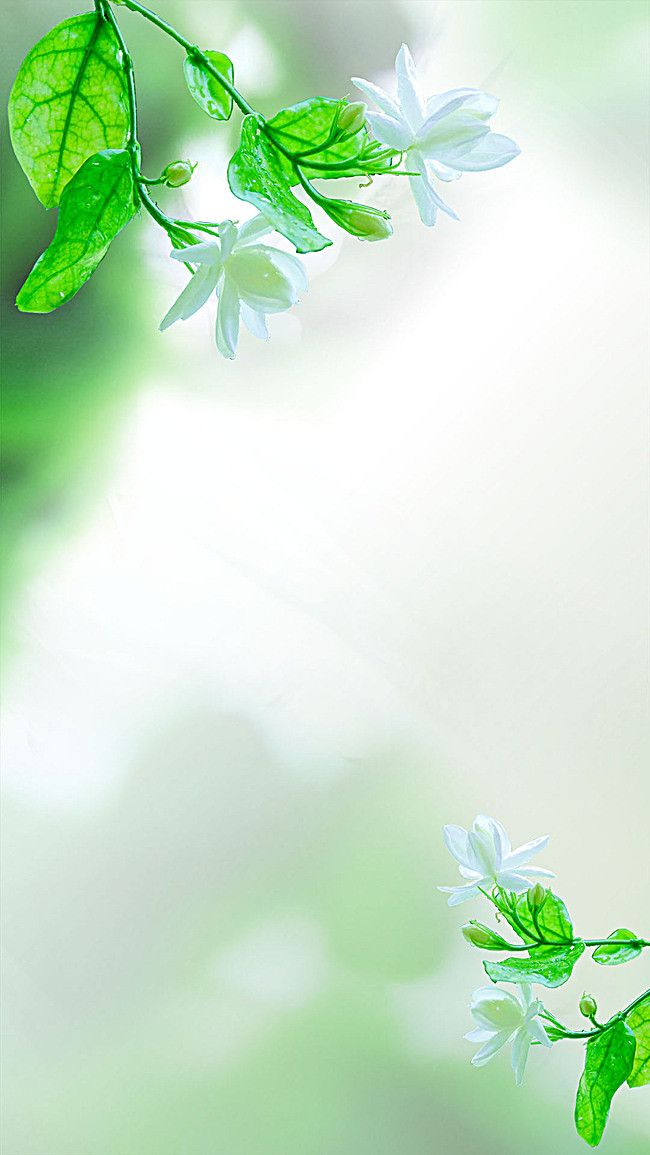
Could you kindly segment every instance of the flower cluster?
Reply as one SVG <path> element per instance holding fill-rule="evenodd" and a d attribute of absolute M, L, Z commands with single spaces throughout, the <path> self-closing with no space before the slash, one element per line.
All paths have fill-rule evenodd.
<path fill-rule="evenodd" d="M 217 297 L 216 341 L 219 352 L 229 360 L 236 355 L 241 322 L 257 338 L 268 339 L 267 316 L 297 304 L 308 283 L 301 257 L 333 244 L 314 222 L 312 204 L 333 224 L 354 238 L 374 243 L 391 237 L 394 224 L 382 208 L 326 194 L 322 182 L 336 178 L 360 178 L 364 188 L 380 177 L 407 176 L 423 224 L 433 226 L 439 211 L 457 217 L 438 192 L 438 183 L 507 164 L 520 150 L 510 138 L 492 132 L 490 123 L 499 103 L 494 96 L 473 88 L 458 88 L 428 98 L 422 90 L 409 48 L 403 44 L 397 55 L 394 96 L 367 79 L 352 78 L 364 101 L 315 96 L 267 117 L 253 107 L 235 84 L 235 65 L 224 52 L 200 48 L 138 0 L 93 0 L 93 10 L 55 26 L 30 52 L 19 70 L 8 104 L 13 148 L 39 199 L 47 207 L 59 206 L 57 232 L 17 295 L 17 307 L 24 312 L 49 312 L 70 300 L 97 269 L 114 238 L 142 208 L 167 233 L 174 259 L 184 263 L 192 277 L 163 319 L 161 329 L 195 314 L 213 295 Z M 170 160 L 156 178 L 142 173 L 134 67 L 114 10 L 118 3 L 172 39 L 186 53 L 182 71 L 189 94 L 211 121 L 228 121 L 236 108 L 243 116 L 238 147 L 228 163 L 227 177 L 232 195 L 256 209 L 256 217 L 242 221 L 188 221 L 167 213 L 151 193 L 155 186 L 163 192 L 180 189 L 192 179 L 197 165 L 186 159 Z M 284 238 L 296 253 L 259 240 L 272 232 Z M 85 69 L 84 60 L 93 53 L 93 70 Z"/>
<path fill-rule="evenodd" d="M 575 1115 L 576 1130 L 593 1147 L 601 1141 L 614 1092 L 626 1081 L 631 1088 L 650 1084 L 650 991 L 646 991 L 620 1012 L 600 1023 L 595 999 L 585 991 L 577 1004 L 580 1014 L 589 1021 L 590 1030 L 572 1030 L 564 1026 L 532 992 L 535 985 L 553 989 L 570 980 L 574 967 L 588 948 L 593 950 L 592 959 L 601 966 L 620 965 L 638 957 L 650 942 L 621 927 L 604 939 L 588 939 L 576 935 L 564 901 L 533 878 L 554 878 L 549 870 L 528 865 L 532 857 L 548 845 L 548 836 L 537 838 L 513 850 L 504 826 L 492 818 L 479 814 L 469 830 L 453 825 L 444 826 L 444 841 L 466 881 L 463 885 L 437 888 L 448 894 L 450 907 L 481 895 L 493 906 L 498 920 L 504 921 L 521 941 L 509 943 L 500 933 L 474 919 L 461 928 L 468 944 L 492 954 L 512 952 L 514 957 L 482 963 L 492 985 L 479 987 L 472 995 L 469 1010 L 476 1025 L 464 1038 L 479 1046 L 471 1061 L 476 1066 L 483 1066 L 503 1048 L 511 1044 L 511 1060 L 517 1086 L 522 1083 L 530 1047 L 550 1047 L 561 1039 L 578 1039 L 586 1042 L 584 1071 L 577 1092 Z M 511 990 L 497 983 L 513 984 Z"/>

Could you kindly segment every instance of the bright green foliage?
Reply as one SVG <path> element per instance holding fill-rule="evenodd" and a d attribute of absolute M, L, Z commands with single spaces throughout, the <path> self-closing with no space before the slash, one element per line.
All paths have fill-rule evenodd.
<path fill-rule="evenodd" d="M 627 1024 L 620 1019 L 609 1028 L 589 1041 L 586 1048 L 585 1066 L 578 1088 L 575 1109 L 575 1124 L 579 1135 L 591 1146 L 597 1146 L 602 1138 L 613 1096 L 619 1087 L 628 1079 L 633 1066 L 635 1050 L 635 1036 Z"/>
<path fill-rule="evenodd" d="M 293 155 L 305 152 L 318 153 L 318 162 L 337 163 L 357 156 L 368 139 L 368 133 L 365 126 L 354 135 L 338 141 L 334 139 L 337 119 L 344 102 L 327 97 L 314 97 L 279 112 L 267 122 L 267 127 L 273 137 Z"/>
<path fill-rule="evenodd" d="M 485 950 L 495 950 L 502 951 L 508 949 L 508 944 L 501 936 L 495 933 L 492 929 L 476 920 L 469 920 L 471 921 L 462 928 L 462 933 L 464 937 L 470 944 Z"/>
<path fill-rule="evenodd" d="M 636 1040 L 636 1048 L 633 1066 L 628 1081 L 629 1087 L 638 1087 L 650 1084 L 650 994 L 644 1000 L 633 1009 L 627 1017 L 626 1022 L 633 1032 Z"/>
<path fill-rule="evenodd" d="M 88 159 L 63 192 L 55 237 L 45 252 L 39 258 L 18 295 L 16 303 L 21 311 L 42 313 L 52 311 L 73 297 L 95 270 L 107 252 L 111 242 L 137 211 L 137 206 L 130 157 L 126 150 L 112 150 L 99 153 Z"/>
<path fill-rule="evenodd" d="M 571 946 L 546 949 L 533 948 L 530 957 L 509 958 L 499 962 L 484 962 L 484 969 L 493 982 L 502 981 L 516 983 L 526 982 L 539 984 L 551 988 L 559 987 L 569 980 L 574 966 L 585 950 L 583 942 L 577 942 Z"/>
<path fill-rule="evenodd" d="M 233 97 L 206 68 L 200 60 L 187 56 L 184 62 L 184 73 L 189 92 L 202 110 L 216 120 L 228 120 L 232 112 L 233 104 Z M 220 74 L 232 84 L 234 76 L 233 62 L 225 54 L 207 49 L 203 54 Z"/>
<path fill-rule="evenodd" d="M 259 117 L 250 115 L 245 117 L 242 126 L 240 147 L 231 159 L 228 169 L 228 181 L 234 195 L 253 204 L 273 225 L 275 229 L 289 239 L 299 253 L 318 251 L 330 245 L 331 241 L 317 231 L 308 208 L 291 193 L 291 179 L 287 174 L 282 157 L 265 134 Z"/>
<path fill-rule="evenodd" d="M 563 901 L 549 890 L 544 904 L 539 908 L 530 905 L 527 892 L 521 895 L 499 890 L 496 896 L 496 905 L 518 935 L 525 942 L 535 942 L 543 939 L 555 945 L 573 941 L 573 927 L 566 907 Z"/>
<path fill-rule="evenodd" d="M 334 139 L 337 120 L 342 108 L 348 107 L 345 102 L 323 97 L 315 97 L 278 112 L 265 126 L 271 135 L 290 153 L 310 152 L 301 163 L 301 167 L 308 178 L 332 179 L 389 172 L 395 159 L 400 153 L 382 146 L 372 139 L 364 125 L 356 134 L 339 139 Z M 297 183 L 295 168 L 283 155 L 281 161 L 293 186 Z M 329 171 L 322 166 L 326 165 L 338 166 Z"/>
<path fill-rule="evenodd" d="M 629 945 L 629 940 L 633 940 L 637 937 L 632 932 L 626 929 L 618 929 L 608 936 L 612 941 L 612 945 L 602 945 L 596 948 L 592 956 L 593 960 L 601 965 L 618 965 L 626 962 L 638 956 L 642 950 L 641 944 Z M 628 940 L 628 945 L 616 945 L 616 940 Z"/>
<path fill-rule="evenodd" d="M 119 45 L 112 27 L 99 15 L 94 12 L 68 19 L 51 30 L 30 52 L 23 62 L 11 92 L 9 103 L 9 119 L 12 143 L 17 157 L 37 195 L 47 208 L 57 205 L 67 184 L 87 159 L 101 150 L 122 148 L 126 144 L 129 128 L 129 113 L 126 80 L 120 58 Z"/>

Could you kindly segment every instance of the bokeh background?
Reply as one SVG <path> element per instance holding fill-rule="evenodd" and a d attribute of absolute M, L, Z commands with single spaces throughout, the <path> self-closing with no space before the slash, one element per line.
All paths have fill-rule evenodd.
<path fill-rule="evenodd" d="M 446 190 L 461 219 L 423 230 L 403 182 L 378 181 L 369 195 L 396 216 L 396 238 L 371 247 L 347 238 L 310 262 L 311 290 L 295 314 L 275 317 L 268 347 L 244 336 L 234 365 L 216 357 L 209 310 L 161 336 L 155 328 L 184 280 L 149 220 L 133 224 L 77 299 L 49 318 L 18 315 L 12 298 L 53 229 L 4 142 L 4 365 L 3 872 L 4 1065 L 3 1155 L 540 1155 L 583 1151 L 571 1123 L 581 1052 L 570 1043 L 530 1057 L 525 1088 L 516 1089 L 504 1054 L 479 1073 L 470 1067 L 468 998 L 483 972 L 458 932 L 470 909 L 449 911 L 434 887 L 456 879 L 440 837 L 444 821 L 467 825 L 480 810 L 500 817 L 518 842 L 550 832 L 546 856 L 582 932 L 601 936 L 620 924 L 648 932 L 647 309 L 646 5 L 629 0 L 241 0 L 161 0 L 157 8 L 201 44 L 231 53 L 243 90 L 267 112 L 315 93 L 346 95 L 352 73 L 386 81 L 398 46 L 408 40 L 431 92 L 466 84 L 487 87 L 503 100 L 495 127 L 518 140 L 523 155 L 501 171 L 467 176 Z M 237 127 L 211 124 L 184 94 L 179 51 L 124 10 L 120 21 L 138 65 L 144 168 L 152 174 L 178 155 L 200 162 L 193 183 L 165 203 L 213 219 L 234 212 L 222 177 Z M 611 1014 L 648 984 L 647 959 L 610 972 L 581 962 L 573 984 L 549 995 L 548 1005 L 574 1023 L 583 987 Z M 5 96 L 23 54 L 50 26 L 84 6 L 63 0 L 8 0 L 3 61 Z M 620 1092 L 602 1149 L 612 1155 L 647 1153 L 650 1130 L 648 1091 Z"/>

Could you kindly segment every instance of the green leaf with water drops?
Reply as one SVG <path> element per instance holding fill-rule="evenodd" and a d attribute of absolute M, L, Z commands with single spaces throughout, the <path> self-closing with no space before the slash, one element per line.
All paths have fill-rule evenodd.
<path fill-rule="evenodd" d="M 18 294 L 16 304 L 21 311 L 43 313 L 52 311 L 72 298 L 92 274 L 106 254 L 113 239 L 138 210 L 129 152 L 125 150 L 108 150 L 89 158 L 63 191 L 55 237 L 38 260 Z"/>
<path fill-rule="evenodd" d="M 184 62 L 184 75 L 189 92 L 201 109 L 214 119 L 224 121 L 228 120 L 232 112 L 233 104 L 232 96 L 207 68 L 201 60 L 195 57 L 187 56 Z M 203 54 L 220 74 L 232 84 L 234 76 L 233 62 L 223 53 L 207 49 Z"/>
<path fill-rule="evenodd" d="M 92 12 L 66 20 L 54 28 L 33 47 L 21 65 L 9 98 L 9 124 L 14 151 L 36 194 L 47 208 L 57 205 L 66 186 L 85 161 L 94 154 L 106 149 L 120 149 L 126 144 L 130 125 L 128 96 L 120 49 L 114 30 L 98 12 Z"/>
<path fill-rule="evenodd" d="M 608 936 L 612 943 L 602 944 L 594 950 L 592 957 L 596 963 L 607 966 L 620 965 L 638 956 L 643 948 L 632 931 L 622 928 L 613 932 Z M 617 940 L 625 940 L 620 942 Z"/>
<path fill-rule="evenodd" d="M 240 146 L 232 158 L 228 168 L 228 179 L 231 190 L 238 198 L 251 203 L 266 217 L 273 226 L 293 244 L 299 253 L 318 251 L 330 245 L 331 241 L 316 229 L 309 209 L 292 194 L 291 187 L 291 178 L 286 171 L 283 158 L 264 131 L 260 117 L 250 115 L 245 117 L 242 125 Z"/>
<path fill-rule="evenodd" d="M 531 947 L 530 957 L 509 958 L 499 962 L 484 962 L 483 966 L 489 977 L 495 982 L 530 983 L 542 985 L 549 988 L 559 987 L 568 981 L 576 963 L 585 950 L 583 942 L 577 942 L 570 946 L 545 949 Z"/>

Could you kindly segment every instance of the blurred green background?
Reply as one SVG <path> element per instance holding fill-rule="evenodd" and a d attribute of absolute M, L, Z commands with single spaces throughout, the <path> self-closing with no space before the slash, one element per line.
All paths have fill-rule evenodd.
<path fill-rule="evenodd" d="M 234 365 L 217 359 L 208 311 L 161 336 L 156 327 L 184 280 L 149 221 L 133 224 L 77 299 L 51 317 L 20 316 L 12 299 L 53 230 L 12 156 L 3 123 L 3 538 L 3 1155 L 518 1155 L 583 1151 L 571 1124 L 580 1048 L 531 1055 L 524 1089 L 515 1088 L 505 1055 L 479 1072 L 470 1067 L 468 999 L 483 972 L 457 930 L 478 908 L 449 911 L 434 886 L 456 881 L 440 837 L 444 821 L 467 825 L 480 810 L 501 818 L 517 843 L 550 832 L 545 858 L 583 933 L 606 934 L 616 925 L 647 929 L 648 698 L 647 553 L 647 6 L 618 0 L 320 0 L 160 0 L 157 9 L 199 43 L 231 53 L 244 92 L 266 112 L 313 94 L 346 95 L 353 73 L 386 82 L 399 43 L 408 40 L 431 93 L 460 85 L 486 86 L 503 100 L 495 126 L 523 147 L 516 163 L 446 188 L 462 220 L 423 230 L 401 181 L 377 183 L 369 196 L 396 216 L 392 243 L 366 247 L 349 239 L 309 262 L 311 290 L 295 316 L 274 317 L 269 347 L 244 337 Z M 166 203 L 198 216 L 237 215 L 222 178 L 238 125 L 211 125 L 184 94 L 179 52 L 126 11 L 120 21 L 137 63 L 145 171 L 154 173 L 179 155 L 200 162 L 193 183 Z M 571 986 L 549 994 L 548 1005 L 574 1022 L 584 984 L 610 1013 L 648 984 L 643 958 L 612 973 L 582 964 Z M 56 22 L 82 8 L 60 0 L 6 3 L 3 100 L 24 53 Z M 602 1149 L 612 1155 L 642 1155 L 650 1137 L 647 1090 L 618 1096 Z"/>

